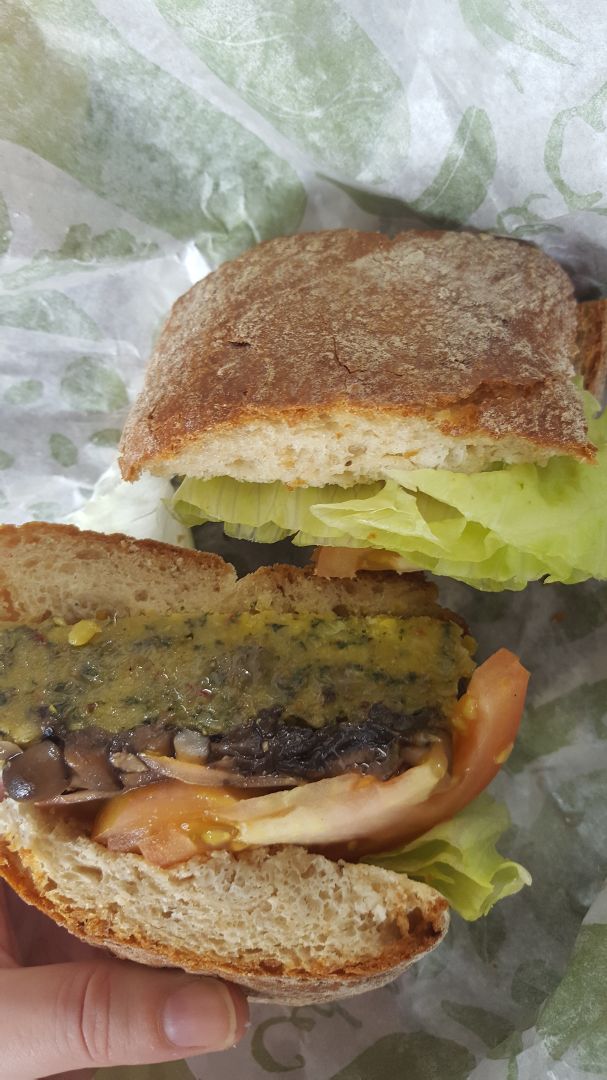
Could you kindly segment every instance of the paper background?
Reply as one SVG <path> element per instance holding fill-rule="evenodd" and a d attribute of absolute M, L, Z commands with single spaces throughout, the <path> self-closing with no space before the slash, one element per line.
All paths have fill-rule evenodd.
<path fill-rule="evenodd" d="M 137 391 L 149 347 L 172 300 L 210 267 L 268 236 L 303 229 L 346 225 L 392 231 L 417 223 L 465 223 L 538 242 L 572 270 L 581 296 L 607 293 L 607 172 L 605 151 L 607 7 L 576 0 L 288 0 L 273 5 L 257 0 L 35 0 L 0 0 L 0 453 L 0 520 L 61 519 L 84 503 L 100 473 L 112 462 L 126 407 Z M 239 1049 L 187 1064 L 103 1072 L 99 1077 L 227 1080 L 290 1072 L 307 1080 L 370 1080 L 401 1075 L 409 1080 L 539 1080 L 580 1080 L 607 1075 L 607 893 L 600 891 L 607 869 L 607 586 L 529 588 L 524 594 L 488 596 L 446 584 L 443 597 L 467 617 L 486 653 L 502 643 L 518 651 L 533 672 L 530 705 L 518 747 L 493 789 L 510 804 L 514 827 L 502 848 L 531 868 L 535 884 L 472 927 L 455 918 L 447 942 L 390 988 L 335 1006 L 293 1009 L 256 1007 L 251 1031 Z M 154 492 L 120 503 L 135 529 L 166 535 Z"/>

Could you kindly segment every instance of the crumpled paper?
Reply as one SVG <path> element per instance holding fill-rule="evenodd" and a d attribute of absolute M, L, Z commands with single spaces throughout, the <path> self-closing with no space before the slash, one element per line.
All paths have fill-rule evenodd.
<path fill-rule="evenodd" d="M 607 9 L 578 0 L 373 0 L 229 0 L 195 4 L 184 0 L 21 0 L 3 0 L 0 42 L 0 344 L 0 521 L 63 520 L 182 542 L 188 539 L 163 509 L 164 482 L 125 488 L 115 477 L 116 445 L 126 410 L 140 385 L 146 357 L 172 300 L 219 262 L 270 236 L 295 230 L 346 226 L 394 231 L 413 225 L 470 225 L 537 242 L 569 268 L 581 297 L 607 293 L 607 173 L 604 150 L 607 86 L 599 50 L 607 32 Z M 343 1003 L 304 1008 L 254 1007 L 252 1028 L 236 1050 L 175 1065 L 102 1071 L 99 1077 L 227 1080 L 290 1072 L 307 1080 L 369 1080 L 402 1075 L 411 1080 L 587 1080 L 607 1076 L 607 785 L 607 584 L 531 587 L 521 594 L 480 594 L 443 580 L 441 598 L 465 616 L 486 653 L 503 644 L 517 651 L 533 673 L 527 713 L 516 750 L 491 789 L 510 806 L 513 825 L 501 848 L 530 868 L 535 883 L 473 925 L 454 917 L 447 941 L 390 987 Z M 222 546 L 216 530 L 198 535 L 198 543 Z M 242 570 L 253 563 L 246 547 L 238 547 Z"/>

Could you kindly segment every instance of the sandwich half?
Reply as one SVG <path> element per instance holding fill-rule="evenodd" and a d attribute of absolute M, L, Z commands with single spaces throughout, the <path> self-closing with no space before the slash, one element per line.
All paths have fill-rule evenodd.
<path fill-rule="evenodd" d="M 448 928 L 448 897 L 470 918 L 529 880 L 522 868 L 499 857 L 491 846 L 485 804 L 477 798 L 509 755 L 521 715 L 528 676 L 515 657 L 503 649 L 478 668 L 473 661 L 474 644 L 458 617 L 438 605 L 435 590 L 420 575 L 362 574 L 354 581 L 325 581 L 294 567 L 267 567 L 240 580 L 219 557 L 149 542 L 38 523 L 0 529 L 0 753 L 3 762 L 0 810 L 0 873 L 19 894 L 83 939 L 130 959 L 226 977 L 264 998 L 297 1004 L 356 994 L 384 984 L 437 944 Z M 460 837 L 457 821 L 467 815 Z"/>
<path fill-rule="evenodd" d="M 321 547 L 318 572 L 349 575 L 358 567 L 424 568 L 487 589 L 518 589 L 536 578 L 568 583 L 607 576 L 607 424 L 593 398 L 575 383 L 576 371 L 599 394 L 606 378 L 605 302 L 577 305 L 567 273 L 535 246 L 482 234 L 410 231 L 391 239 L 380 234 L 341 230 L 273 239 L 222 266 L 177 301 L 154 350 L 142 391 L 127 421 L 120 449 L 124 479 L 135 480 L 143 471 L 184 478 L 172 501 L 175 514 L 187 525 L 220 520 L 229 535 L 266 542 L 291 537 L 295 544 Z"/>

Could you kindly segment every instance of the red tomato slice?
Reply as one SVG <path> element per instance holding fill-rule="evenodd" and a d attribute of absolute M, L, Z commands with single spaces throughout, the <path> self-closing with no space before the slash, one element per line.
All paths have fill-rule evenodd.
<path fill-rule="evenodd" d="M 453 720 L 454 730 L 453 762 L 449 778 L 442 790 L 432 794 L 428 800 L 410 809 L 397 827 L 384 834 L 384 850 L 391 845 L 404 844 L 422 835 L 436 825 L 453 817 L 488 786 L 510 754 L 519 728 L 524 706 L 529 674 L 514 654 L 502 647 L 474 671 L 466 693 L 459 700 Z M 376 852 L 382 849 L 373 838 L 357 847 L 357 854 Z"/>
<path fill-rule="evenodd" d="M 217 788 L 207 788 L 173 780 L 169 780 L 132 789 L 109 800 L 100 812 L 93 826 L 93 838 L 115 851 L 139 851 L 148 861 L 158 865 L 166 866 L 186 860 L 194 855 L 223 846 L 231 846 L 237 829 L 218 823 L 226 809 L 239 800 L 247 797 L 247 793 Z"/>
<path fill-rule="evenodd" d="M 353 578 L 359 570 L 374 571 L 393 570 L 400 573 L 414 571 L 418 568 L 396 553 L 386 551 L 382 549 L 337 547 L 320 547 L 315 549 L 314 556 L 315 576 L 330 578 Z"/>
<path fill-rule="evenodd" d="M 312 783 L 294 789 L 256 796 L 231 789 L 206 788 L 169 780 L 117 796 L 101 811 L 92 836 L 115 850 L 138 850 L 150 861 L 165 865 L 185 860 L 195 853 L 225 847 L 236 850 L 249 845 L 300 844 L 352 859 L 408 842 L 455 815 L 489 784 L 512 749 L 522 713 L 529 675 L 513 654 L 502 648 L 474 672 L 467 691 L 457 704 L 454 719 L 453 761 L 450 774 L 445 776 L 446 759 L 438 744 L 425 761 L 388 782 L 354 773 Z"/>

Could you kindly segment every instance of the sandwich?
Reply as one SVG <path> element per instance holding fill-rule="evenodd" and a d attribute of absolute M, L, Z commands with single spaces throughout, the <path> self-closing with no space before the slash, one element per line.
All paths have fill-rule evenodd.
<path fill-rule="evenodd" d="M 341 230 L 271 239 L 216 270 L 177 301 L 155 347 L 141 393 L 127 421 L 120 450 L 123 478 L 133 480 L 145 472 L 182 479 L 171 503 L 184 525 L 222 522 L 228 535 L 266 543 L 290 537 L 295 545 L 316 547 L 318 574 L 352 576 L 357 569 L 428 570 L 487 590 L 520 589 L 533 579 L 570 584 L 607 575 L 607 421 L 588 389 L 600 395 L 607 367 L 604 300 L 577 304 L 567 273 L 539 249 L 527 243 L 470 232 L 406 232 L 392 239 L 380 234 Z"/>
<path fill-rule="evenodd" d="M 524 869 L 498 854 L 492 842 L 509 823 L 483 792 L 511 751 L 524 703 L 528 675 L 515 656 L 503 648 L 477 667 L 473 641 L 461 619 L 438 604 L 435 587 L 418 574 L 361 573 L 352 581 L 321 579 L 308 568 L 274 565 L 237 580 L 233 567 L 214 555 L 121 536 L 79 531 L 72 526 L 32 523 L 0 528 L 0 731 L 1 735 L 0 874 L 24 898 L 83 939 L 125 958 L 228 978 L 261 998 L 297 1005 L 351 995 L 385 984 L 439 943 L 447 929 L 449 904 L 471 919 L 530 880 Z"/>

